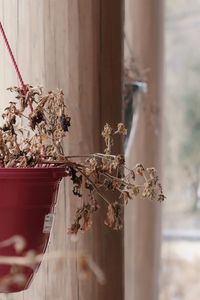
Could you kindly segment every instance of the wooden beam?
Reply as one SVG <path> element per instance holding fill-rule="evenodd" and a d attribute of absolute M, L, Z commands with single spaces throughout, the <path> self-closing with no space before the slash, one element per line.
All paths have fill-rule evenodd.
<path fill-rule="evenodd" d="M 141 67 L 148 70 L 146 74 L 148 85 L 148 93 L 141 96 L 139 109 L 139 118 L 133 139 L 129 141 L 126 154 L 128 162 L 130 168 L 134 166 L 137 162 L 141 162 L 147 167 L 155 166 L 160 171 L 161 130 L 162 90 L 163 58 L 163 1 L 157 0 L 148 1 L 142 0 L 126 0 L 126 10 L 125 14 L 126 18 L 125 34 L 132 51 L 134 58 Z M 153 300 L 158 299 L 159 277 L 160 247 L 161 223 L 161 208 L 159 203 L 153 203 L 146 201 L 137 199 L 127 209 L 125 215 L 126 222 L 125 231 L 125 267 L 126 265 L 125 279 L 126 285 L 125 290 L 126 300 L 134 300 Z M 130 58 L 130 50 L 126 48 L 126 56 Z"/>
<path fill-rule="evenodd" d="M 114 125 L 121 120 L 121 86 L 122 52 L 123 1 L 104 1 L 106 0 L 96 1 L 91 0 L 83 2 L 77 1 L 78 9 L 74 10 L 79 12 L 76 20 L 73 15 L 72 9 L 69 9 L 70 13 L 69 19 L 71 31 L 69 39 L 70 45 L 69 50 L 70 52 L 69 57 L 77 65 L 77 58 L 73 55 L 76 50 L 76 45 L 79 44 L 78 51 L 78 66 L 74 67 L 69 67 L 72 75 L 77 76 L 71 81 L 70 98 L 75 102 L 70 105 L 76 119 L 76 124 L 74 121 L 74 135 L 76 138 L 76 142 L 70 144 L 70 153 L 77 151 L 84 153 L 92 152 L 102 150 L 104 146 L 100 137 L 101 131 L 105 123 L 109 122 Z M 93 299 L 97 300 L 104 299 L 111 299 L 122 300 L 124 291 L 123 286 L 123 232 L 114 232 L 105 227 L 104 222 L 106 212 L 106 208 L 102 203 L 102 210 L 97 215 L 95 220 L 93 230 L 82 237 L 78 244 L 78 249 L 82 249 L 91 255 L 104 272 L 107 280 L 106 285 L 100 286 L 94 278 L 87 282 L 78 281 L 78 287 L 80 299 Z M 114 150 L 121 151 L 121 146 L 119 142 Z M 71 8 L 75 5 L 73 0 L 71 3 Z M 78 149 L 76 144 L 82 142 Z M 77 38 L 76 43 L 72 39 Z M 80 110 L 75 109 L 78 105 Z M 77 23 L 78 28 L 74 27 Z M 77 132 L 79 135 L 77 139 Z"/>

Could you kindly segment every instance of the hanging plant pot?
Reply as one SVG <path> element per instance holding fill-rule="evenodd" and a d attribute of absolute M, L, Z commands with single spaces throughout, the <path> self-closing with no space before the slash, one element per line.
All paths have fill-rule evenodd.
<path fill-rule="evenodd" d="M 53 168 L 29 168 L 19 169 L 15 168 L 7 169 L 4 168 L 0 169 L 0 189 L 1 193 L 0 206 L 0 242 L 7 240 L 15 236 L 21 236 L 25 242 L 25 247 L 19 254 L 13 245 L 4 246 L 0 248 L 0 256 L 12 257 L 19 256 L 25 256 L 32 251 L 36 254 L 41 254 L 45 252 L 49 239 L 53 213 L 57 199 L 57 195 L 60 181 L 65 175 L 65 168 Z M 13 269 L 13 265 L 0 264 L 0 278 L 9 278 L 15 271 L 22 275 L 24 279 L 20 284 L 12 283 L 8 286 L 0 285 L 0 292 L 17 292 L 28 288 L 32 279 L 40 264 L 39 261 L 33 268 L 25 267 Z"/>
<path fill-rule="evenodd" d="M 28 288 L 40 264 L 48 244 L 60 181 L 64 176 L 68 176 L 72 182 L 74 195 L 81 198 L 86 192 L 88 196 L 76 210 L 73 222 L 67 232 L 75 235 L 80 231 L 86 231 L 90 229 L 93 215 L 100 207 L 98 200 L 102 200 L 107 206 L 105 225 L 115 230 L 120 230 L 123 225 L 122 218 L 124 205 L 135 196 L 161 201 L 165 198 L 155 168 L 144 168 L 142 164 L 137 164 L 134 169 L 129 170 L 125 165 L 123 154 L 113 155 L 111 150 L 116 135 L 124 136 L 128 133 L 123 123 L 118 123 L 116 130 L 106 123 L 102 132 L 106 147 L 103 153 L 64 156 L 63 141 L 71 124 L 71 119 L 68 113 L 63 91 L 59 89 L 45 93 L 41 86 L 34 87 L 28 84 L 25 85 L 5 34 L 3 27 L 0 21 L 0 30 L 12 60 L 21 85 L 8 88 L 15 96 L 5 108 L 2 115 L 2 125 L 0 129 L 0 293 L 7 293 L 23 291 Z M 108 200 L 103 192 L 117 192 L 120 198 Z M 83 259 L 81 263 L 84 270 L 93 267 Z M 139 175 L 139 185 L 135 179 Z M 128 172 L 124 172 L 125 168 Z M 51 253 L 49 257 L 53 257 Z"/>

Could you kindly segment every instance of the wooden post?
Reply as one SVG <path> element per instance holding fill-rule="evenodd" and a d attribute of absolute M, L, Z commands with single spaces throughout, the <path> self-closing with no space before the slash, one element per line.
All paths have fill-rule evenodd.
<path fill-rule="evenodd" d="M 105 122 L 110 122 L 112 126 L 117 123 L 121 118 L 121 81 L 122 59 L 122 31 L 123 9 L 123 1 L 120 0 L 102 1 L 92 0 L 83 2 L 74 0 L 69 2 L 70 6 L 69 25 L 71 30 L 69 34 L 69 55 L 70 59 L 69 64 L 69 68 L 72 76 L 70 81 L 71 85 L 69 95 L 73 102 L 70 105 L 74 120 L 73 139 L 69 146 L 70 153 L 78 152 L 78 154 L 98 151 L 103 149 L 102 141 L 100 134 Z M 97 300 L 104 299 L 114 299 L 119 300 L 123 299 L 123 232 L 113 232 L 104 226 L 105 211 L 103 208 L 102 212 L 97 214 L 93 230 L 82 237 L 78 244 L 78 249 L 83 249 L 90 254 L 105 273 L 107 282 L 105 286 L 101 286 L 93 279 L 87 282 L 77 281 L 79 291 L 80 299 L 93 299 Z M 121 151 L 120 145 L 118 145 L 116 150 Z M 74 51 L 78 51 L 76 56 Z M 79 147 L 76 146 L 78 141 Z M 81 109 L 77 110 L 77 106 Z"/>
<path fill-rule="evenodd" d="M 123 11 L 123 0 L 87 0 L 83 1 L 77 0 L 44 1 L 36 0 L 19 0 L 16 6 L 16 1 L 0 0 L 0 10 L 8 36 L 11 41 L 11 46 L 15 41 L 14 48 L 25 81 L 33 84 L 42 83 L 47 89 L 62 88 L 66 96 L 66 103 L 72 118 L 72 124 L 69 135 L 64 146 L 67 154 L 86 154 L 101 151 L 103 147 L 100 134 L 105 122 L 110 122 L 112 126 L 121 120 L 121 86 Z M 66 251 L 69 257 L 58 265 L 53 262 L 43 262 L 37 275 L 29 290 L 17 295 L 2 296 L 2 300 L 6 299 L 19 300 L 26 299 L 49 300 L 53 299 L 60 300 L 99 300 L 108 299 L 123 300 L 123 232 L 111 232 L 104 224 L 105 213 L 104 205 L 94 220 L 93 229 L 85 234 L 80 234 L 78 242 L 74 243 L 67 234 L 67 228 L 73 220 L 73 214 L 79 202 L 70 192 L 70 184 L 63 182 L 60 191 L 56 217 L 50 245 L 47 251 Z M 83 281 L 79 278 L 78 253 L 88 254 L 101 267 L 105 274 L 107 281 L 105 285 L 100 285 L 93 276 Z M 7 59 L 1 66 L 4 70 L 4 80 L 1 84 L 1 89 L 17 83 L 15 75 L 10 81 L 8 75 L 14 72 Z M 11 32 L 8 22 L 11 18 L 15 30 Z M 121 152 L 122 147 L 119 142 L 115 150 Z"/>
<path fill-rule="evenodd" d="M 128 146 L 126 155 L 129 167 L 133 167 L 137 162 L 141 162 L 147 167 L 155 166 L 160 171 L 161 126 L 162 77 L 163 59 L 163 1 L 157 0 L 148 1 L 142 0 L 126 0 L 126 7 L 125 12 L 126 20 L 125 33 L 135 59 L 141 67 L 148 70 L 146 75 L 148 84 L 148 91 L 146 95 L 142 95 L 139 110 L 139 118 L 135 132 L 134 139 L 130 140 Z M 159 271 L 160 250 L 161 218 L 160 204 L 136 199 L 127 209 L 125 215 L 126 222 L 125 231 L 125 264 L 126 268 L 125 277 L 125 290 L 126 300 L 154 300 L 158 299 Z M 126 56 L 130 54 L 126 48 Z"/>

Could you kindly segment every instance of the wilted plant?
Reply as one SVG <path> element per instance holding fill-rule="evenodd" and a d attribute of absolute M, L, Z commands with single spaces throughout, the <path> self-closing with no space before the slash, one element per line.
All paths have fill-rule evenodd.
<path fill-rule="evenodd" d="M 79 198 L 82 198 L 83 193 L 87 192 L 88 197 L 82 201 L 82 205 L 77 209 L 73 223 L 69 229 L 69 233 L 76 234 L 79 230 L 86 231 L 92 226 L 92 216 L 100 207 L 101 199 L 107 206 L 107 212 L 105 223 L 108 227 L 118 230 L 122 227 L 122 215 L 123 207 L 132 199 L 137 196 L 154 200 L 163 201 L 165 197 L 162 190 L 156 170 L 152 168 L 145 169 L 140 163 L 134 169 L 130 170 L 126 167 L 124 156 L 120 154 L 116 155 L 112 154 L 112 147 L 114 142 L 114 138 L 118 135 L 122 136 L 126 135 L 127 131 L 123 124 L 120 122 L 115 130 L 107 123 L 102 132 L 106 147 L 104 153 L 99 153 L 89 154 L 85 157 L 77 156 L 65 156 L 62 145 L 63 139 L 66 135 L 70 126 L 71 119 L 67 112 L 67 108 L 64 101 L 64 95 L 62 90 L 52 91 L 45 94 L 42 87 L 34 87 L 26 85 L 27 94 L 25 95 L 23 90 L 17 87 L 7 89 L 16 94 L 15 101 L 10 102 L 8 107 L 5 108 L 3 115 L 3 124 L 0 130 L 0 159 L 1 167 L 6 168 L 18 168 L 57 167 L 62 166 L 66 167 L 66 174 L 71 178 L 73 194 Z M 113 192 L 118 193 L 118 198 L 114 197 L 115 200 L 110 199 Z M 142 182 L 138 183 L 138 178 L 142 178 Z"/>

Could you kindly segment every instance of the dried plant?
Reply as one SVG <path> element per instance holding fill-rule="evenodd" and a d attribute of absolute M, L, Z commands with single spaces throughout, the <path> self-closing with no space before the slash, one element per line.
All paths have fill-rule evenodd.
<path fill-rule="evenodd" d="M 165 197 L 162 190 L 156 170 L 152 168 L 145 169 L 140 163 L 134 169 L 130 170 L 126 167 L 123 155 L 116 155 L 112 154 L 112 147 L 116 136 L 122 136 L 126 135 L 127 131 L 123 123 L 119 123 L 115 131 L 109 124 L 105 125 L 102 133 L 106 147 L 104 153 L 98 153 L 90 154 L 85 158 L 78 156 L 65 156 L 62 146 L 62 142 L 70 126 L 71 119 L 67 112 L 62 90 L 52 91 L 45 94 L 42 87 L 34 87 L 26 85 L 27 92 L 26 97 L 21 89 L 17 87 L 9 88 L 11 92 L 15 93 L 15 101 L 10 102 L 8 107 L 5 108 L 3 115 L 3 125 L 0 129 L 0 159 L 1 167 L 7 168 L 44 167 L 52 167 L 65 166 L 68 177 L 71 178 L 73 194 L 82 199 L 81 206 L 77 209 L 73 223 L 69 229 L 69 233 L 75 234 L 80 230 L 85 231 L 91 228 L 93 215 L 100 207 L 102 200 L 107 207 L 107 214 L 105 217 L 105 223 L 108 227 L 118 230 L 123 226 L 122 219 L 123 207 L 132 199 L 137 196 L 154 200 L 163 201 Z M 113 193 L 118 194 L 118 198 L 112 196 Z M 124 174 L 125 168 L 128 172 Z M 88 196 L 82 197 L 83 194 Z"/>
<path fill-rule="evenodd" d="M 26 272 L 27 268 L 34 271 L 37 269 L 38 263 L 41 263 L 43 261 L 54 261 L 55 265 L 53 266 L 56 272 L 56 268 L 60 268 L 60 264 L 64 264 L 65 260 L 69 259 L 76 259 L 79 273 L 79 279 L 87 279 L 91 275 L 93 275 L 99 284 L 103 285 L 107 281 L 104 273 L 98 265 L 92 258 L 92 257 L 85 254 L 82 251 L 74 252 L 68 250 L 64 251 L 55 251 L 44 254 L 46 255 L 36 253 L 34 250 L 25 251 L 26 245 L 26 240 L 21 236 L 16 235 L 4 241 L 0 242 L 0 248 L 8 247 L 12 247 L 16 252 L 19 256 L 0 256 L 0 265 L 10 265 L 10 271 L 5 275 L 0 277 L 0 289 L 5 291 L 10 292 L 10 288 L 14 285 L 20 287 L 18 288 L 23 288 L 27 281 Z"/>

